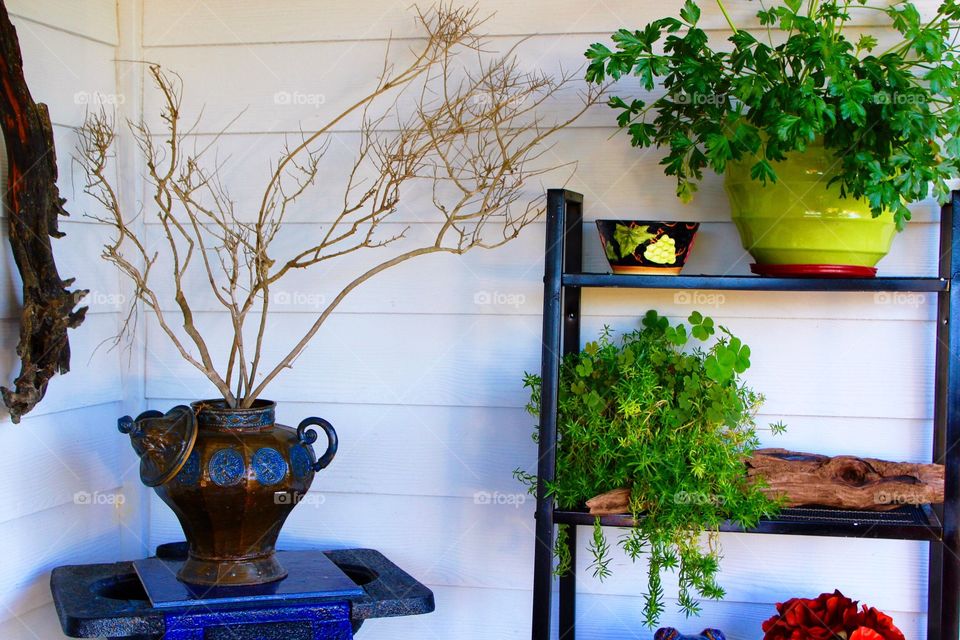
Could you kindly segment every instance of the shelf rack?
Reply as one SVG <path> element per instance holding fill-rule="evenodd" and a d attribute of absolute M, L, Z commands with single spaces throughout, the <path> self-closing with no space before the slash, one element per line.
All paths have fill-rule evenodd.
<path fill-rule="evenodd" d="M 960 640 L 960 359 L 960 332 L 950 320 L 955 310 L 960 314 L 960 286 L 952 287 L 953 280 L 960 280 L 960 248 L 953 252 L 954 238 L 960 239 L 960 195 L 956 190 L 941 215 L 939 276 L 926 278 L 816 279 L 705 275 L 659 276 L 583 273 L 582 266 L 584 235 L 582 194 L 556 188 L 547 192 L 547 211 L 542 352 L 542 388 L 539 445 L 532 640 L 550 640 L 553 587 L 553 543 L 556 524 L 593 525 L 594 517 L 585 512 L 558 510 L 544 488 L 555 476 L 557 431 L 557 402 L 562 355 L 580 351 L 581 290 L 587 288 L 690 289 L 708 290 L 876 292 L 921 292 L 937 294 L 935 389 L 932 460 L 945 465 L 945 499 L 943 505 L 902 508 L 884 513 L 816 508 L 785 509 L 776 518 L 763 520 L 756 528 L 745 530 L 730 522 L 720 529 L 731 532 L 916 540 L 929 542 L 928 608 L 928 640 Z M 559 639 L 575 640 L 576 575 L 573 571 L 559 580 Z M 629 516 L 603 516 L 600 521 L 606 526 L 627 527 L 633 522 Z M 576 564 L 577 529 L 571 526 L 568 542 L 574 568 Z"/>

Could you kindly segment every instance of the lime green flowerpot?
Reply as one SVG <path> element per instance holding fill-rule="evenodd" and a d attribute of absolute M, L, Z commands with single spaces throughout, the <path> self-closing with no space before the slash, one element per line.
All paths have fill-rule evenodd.
<path fill-rule="evenodd" d="M 774 165 L 778 178 L 777 183 L 764 185 L 750 178 L 751 161 L 731 163 L 726 172 L 725 187 L 729 197 L 733 220 L 737 227 L 744 247 L 760 265 L 837 265 L 873 268 L 889 251 L 896 229 L 892 213 L 888 211 L 873 219 L 867 201 L 841 197 L 839 185 L 827 186 L 836 169 L 836 158 L 820 144 L 811 144 L 806 152 L 790 154 L 787 159 Z"/>

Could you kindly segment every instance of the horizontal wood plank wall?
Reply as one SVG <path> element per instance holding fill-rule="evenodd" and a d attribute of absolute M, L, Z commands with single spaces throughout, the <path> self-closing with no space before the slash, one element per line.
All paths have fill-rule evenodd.
<path fill-rule="evenodd" d="M 86 323 L 70 334 L 72 353 L 70 374 L 52 379 L 45 400 L 16 426 L 4 412 L 0 418 L 0 448 L 5 481 L 0 489 L 0 536 L 5 546 L 0 581 L 0 638 L 62 638 L 49 593 L 49 571 L 58 565 L 117 560 L 118 543 L 129 506 L 122 491 L 124 470 L 132 464 L 129 446 L 116 434 L 116 419 L 121 407 L 121 353 L 108 347 L 116 334 L 123 301 L 116 271 L 99 259 L 99 249 L 107 230 L 84 215 L 98 213 L 93 201 L 82 194 L 83 178 L 72 158 L 86 109 L 123 100 L 116 91 L 115 58 L 118 38 L 114 0 L 8 0 L 6 4 L 19 34 L 27 80 L 35 99 L 48 104 L 53 122 L 61 191 L 71 217 L 60 221 L 66 236 L 53 242 L 59 269 L 64 277 L 77 277 L 76 286 L 90 290 Z M 10 384 L 20 368 L 15 352 L 19 332 L 20 280 L 9 249 L 4 210 L 0 235 L 0 369 L 4 386 Z M 0 182 L 6 186 L 6 160 L 0 151 Z"/>
<path fill-rule="evenodd" d="M 283 374 L 266 395 L 281 402 L 279 415 L 288 425 L 315 414 L 332 420 L 342 436 L 339 457 L 316 481 L 310 501 L 294 512 L 281 539 L 286 548 L 366 546 L 378 548 L 436 591 L 438 612 L 426 617 L 369 622 L 361 632 L 367 640 L 425 637 L 471 639 L 528 638 L 533 560 L 533 503 L 509 475 L 515 467 L 533 471 L 537 458 L 521 375 L 538 369 L 542 292 L 543 224 L 502 250 L 411 262 L 363 285 L 343 303 L 293 369 Z M 607 324 L 626 330 L 650 307 L 680 319 L 696 308 L 713 315 L 743 337 L 754 349 L 750 382 L 767 396 L 761 424 L 783 419 L 791 429 L 779 439 L 762 430 L 763 443 L 835 454 L 845 452 L 921 461 L 930 459 L 934 296 L 599 291 L 585 294 L 585 339 Z M 184 77 L 184 114 L 203 115 L 195 137 L 199 146 L 235 118 L 220 143 L 226 185 L 244 213 L 255 207 L 281 146 L 335 113 L 372 84 L 390 37 L 399 60 L 418 34 L 406 5 L 385 0 L 263 3 L 257 0 L 144 0 L 144 58 L 167 66 Z M 894 542 L 849 543 L 841 540 L 724 535 L 726 601 L 705 604 L 702 620 L 684 621 L 670 604 L 665 621 L 693 632 L 710 625 L 727 629 L 731 638 L 755 639 L 777 600 L 836 589 L 892 612 L 909 638 L 924 635 L 926 552 L 921 544 Z M 683 205 L 674 197 L 674 184 L 662 175 L 658 152 L 637 152 L 612 126 L 613 113 L 601 105 L 559 139 L 549 160 L 579 163 L 568 187 L 586 194 L 585 218 L 631 217 L 705 221 L 689 269 L 698 272 L 748 274 L 749 259 L 740 248 L 719 177 L 708 177 L 694 205 Z M 584 48 L 621 26 L 637 27 L 681 7 L 681 0 L 660 3 L 482 0 L 479 10 L 497 12 L 486 25 L 499 50 L 531 35 L 520 48 L 524 68 L 577 68 Z M 581 638 L 650 638 L 641 623 L 643 568 L 617 557 L 614 577 L 601 585 L 581 573 Z M 357 254 L 321 273 L 296 274 L 277 289 L 283 298 L 269 324 L 268 360 L 275 361 L 366 257 Z M 288 214 L 292 225 L 276 242 L 292 252 L 337 202 L 339 186 L 357 140 L 357 122 L 347 119 L 334 132 L 324 181 Z M 147 323 L 146 395 L 150 408 L 164 409 L 214 391 L 176 355 L 153 323 Z M 880 267 L 884 274 L 929 275 L 935 273 L 938 207 L 926 201 L 913 206 L 915 220 Z M 436 219 L 428 199 L 404 200 L 396 222 L 411 225 L 411 236 L 430 234 Z M 229 320 L 206 295 L 195 298 L 199 321 L 221 349 Z M 151 544 L 170 541 L 182 535 L 172 513 L 153 498 Z M 728 36 L 722 15 L 707 1 L 703 21 L 717 39 Z M 737 24 L 753 24 L 757 3 L 734 0 L 730 6 Z M 596 241 L 587 240 L 587 266 L 601 270 L 604 263 Z M 862 13 L 859 28 L 889 39 L 870 12 Z M 157 125 L 158 101 L 148 90 L 144 113 Z M 568 109 L 577 98 L 572 91 L 553 106 Z M 299 102 L 282 98 L 297 93 L 314 97 Z M 924 0 L 919 3 L 927 14 L 939 3 Z M 564 175 L 542 186 L 560 186 Z"/>

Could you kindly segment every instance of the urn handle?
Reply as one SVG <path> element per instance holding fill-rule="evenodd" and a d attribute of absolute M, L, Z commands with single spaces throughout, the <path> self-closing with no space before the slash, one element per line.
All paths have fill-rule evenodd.
<path fill-rule="evenodd" d="M 143 435 L 141 421 L 150 418 L 158 418 L 163 416 L 162 412 L 155 410 L 149 410 L 141 413 L 135 419 L 128 415 L 122 417 L 118 419 L 118 431 L 123 434 L 130 435 L 135 438 Z"/>
<path fill-rule="evenodd" d="M 197 427 L 193 412 L 190 408 L 182 405 L 173 408 L 165 414 L 155 410 L 146 411 L 133 418 L 128 415 L 119 418 L 117 425 L 120 432 L 129 436 L 134 450 L 140 458 L 140 476 L 143 483 L 150 487 L 160 486 L 175 477 L 185 463 L 193 448 L 197 437 Z"/>
<path fill-rule="evenodd" d="M 308 417 L 301 421 L 297 429 L 298 437 L 303 444 L 312 445 L 318 438 L 316 431 L 307 427 L 318 426 L 325 432 L 328 440 L 328 444 L 326 452 L 321 456 L 317 460 L 313 465 L 313 469 L 316 473 L 327 467 L 332 461 L 337 453 L 338 445 L 338 438 L 335 430 L 331 423 L 321 418 L 315 417 Z"/>

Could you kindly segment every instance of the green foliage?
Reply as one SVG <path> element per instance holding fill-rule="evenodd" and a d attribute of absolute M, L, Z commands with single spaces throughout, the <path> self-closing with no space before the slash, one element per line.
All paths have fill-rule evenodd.
<path fill-rule="evenodd" d="M 649 626 L 656 625 L 665 607 L 661 573 L 674 570 L 679 578 L 679 605 L 688 616 L 699 612 L 696 596 L 719 599 L 725 593 L 716 581 L 720 557 L 716 536 L 721 524 L 729 519 L 751 528 L 762 516 L 775 514 L 778 505 L 764 496 L 760 486 L 747 479 L 744 461 L 758 446 L 754 416 L 763 399 L 744 385 L 738 376 L 750 366 L 750 349 L 727 330 L 695 311 L 686 323 L 673 324 L 652 310 L 643 317 L 641 329 L 625 334 L 617 345 L 608 330 L 577 354 L 566 355 L 560 372 L 556 480 L 547 487 L 561 509 L 582 508 L 586 500 L 617 487 L 631 487 L 630 512 L 637 522 L 618 542 L 631 559 L 647 556 L 649 565 L 644 619 Z M 591 544 L 591 570 L 601 579 L 609 575 L 609 546 L 597 520 Z M 539 417 L 541 382 L 538 376 L 527 374 L 524 385 L 532 391 L 528 410 Z M 557 540 L 558 570 L 570 570 L 565 530 L 561 527 Z M 537 479 L 519 471 L 515 475 L 530 485 Z M 704 533 L 708 544 L 701 546 Z"/>
<path fill-rule="evenodd" d="M 944 0 L 933 18 L 925 22 L 912 2 L 898 1 L 887 7 L 866 6 L 866 0 L 789 0 L 763 8 L 758 14 L 762 29 L 756 34 L 733 27 L 729 51 L 714 49 L 698 23 L 701 11 L 694 0 L 687 0 L 678 18 L 659 19 L 636 31 L 622 29 L 612 35 L 614 50 L 598 42 L 587 49 L 587 80 L 598 83 L 628 75 L 636 76 L 645 90 L 652 91 L 659 81 L 667 94 L 649 104 L 639 99 L 610 98 L 609 105 L 619 111 L 618 124 L 627 129 L 635 146 L 670 148 L 662 163 L 666 174 L 677 177 L 677 196 L 689 201 L 708 167 L 722 174 L 730 161 L 751 161 L 751 178 L 765 184 L 777 180 L 775 164 L 821 137 L 837 159 L 838 173 L 833 179 L 846 197 L 867 198 L 875 216 L 886 210 L 893 211 L 899 229 L 911 218 L 906 204 L 927 197 L 932 185 L 934 195 L 944 203 L 950 194 L 946 181 L 960 173 L 960 49 L 953 24 L 960 19 L 959 0 Z M 850 40 L 843 30 L 857 12 L 883 12 L 901 39 L 887 51 L 877 51 L 878 40 L 869 34 Z"/>

